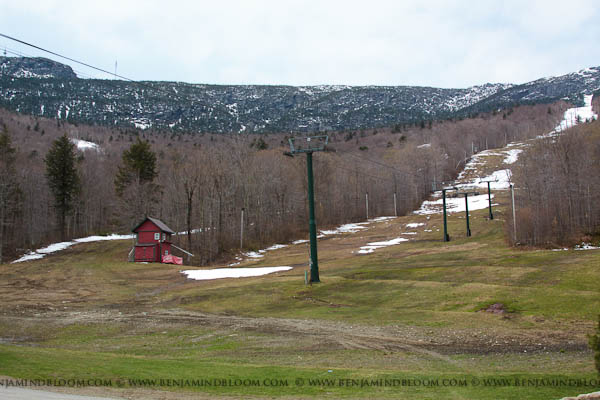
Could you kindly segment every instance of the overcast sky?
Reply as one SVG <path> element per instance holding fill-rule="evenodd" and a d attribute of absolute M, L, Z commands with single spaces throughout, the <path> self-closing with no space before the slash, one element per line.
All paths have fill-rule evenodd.
<path fill-rule="evenodd" d="M 274 84 L 297 85 L 335 84 L 356 85 L 412 85 L 461 88 L 488 82 L 522 83 L 542 77 L 564 74 L 600 64 L 600 2 L 596 0 L 481 0 L 477 1 L 397 0 L 320 0 L 292 1 L 280 0 L 146 1 L 30 0 L 0 0 L 0 32 L 111 71 L 118 62 L 117 73 L 135 80 L 162 80 L 220 84 Z M 45 56 L 40 52 L 0 37 L 0 49 L 38 56 Z M 72 65 L 83 76 L 108 77 L 81 66 Z"/>

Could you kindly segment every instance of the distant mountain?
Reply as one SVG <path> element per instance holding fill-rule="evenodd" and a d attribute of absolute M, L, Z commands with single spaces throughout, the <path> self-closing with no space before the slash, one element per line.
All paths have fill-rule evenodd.
<path fill-rule="evenodd" d="M 0 107 L 23 113 L 89 124 L 194 132 L 307 132 L 371 128 L 436 119 L 458 117 L 510 107 L 518 104 L 547 103 L 562 99 L 577 103 L 582 101 L 582 95 L 591 93 L 600 89 L 600 68 L 592 68 L 559 77 L 540 79 L 523 85 L 501 84 L 489 84 L 462 89 L 448 89 L 407 86 L 311 86 L 213 85 L 172 82 L 131 82 L 120 80 L 81 79 L 66 65 L 43 58 L 26 58 L 0 57 Z"/>

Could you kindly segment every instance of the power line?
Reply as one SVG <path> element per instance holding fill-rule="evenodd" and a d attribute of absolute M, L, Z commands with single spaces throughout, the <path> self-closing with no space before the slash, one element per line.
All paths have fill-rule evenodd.
<path fill-rule="evenodd" d="M 155 86 L 126 77 L 92 65 L 58 53 L 19 39 L 10 36 L 0 32 L 0 36 L 5 38 L 53 55 L 76 63 L 126 81 L 131 82 L 143 87 L 172 96 L 180 100 L 192 103 L 197 100 L 190 97 L 181 96 L 177 91 L 174 92 L 170 90 L 164 89 L 160 86 Z"/>
<path fill-rule="evenodd" d="M 132 82 L 137 82 L 132 79 L 122 76 L 92 65 L 72 58 L 55 52 L 27 42 L 10 36 L 2 33 L 0 33 L 0 36 L 39 50 L 56 56 L 76 63 L 87 67 L 119 78 L 125 80 Z"/>
<path fill-rule="evenodd" d="M 4 54 L 9 53 L 9 54 L 21 57 L 35 57 L 34 55 L 22 52 L 18 50 L 5 47 L 4 48 Z M 73 71 L 79 76 L 90 79 L 98 79 L 96 76 L 90 75 L 80 70 L 76 69 L 73 68 Z"/>
<path fill-rule="evenodd" d="M 394 167 L 384 163 L 377 161 L 351 153 L 345 153 L 353 157 L 364 160 L 365 161 L 371 162 L 378 165 L 391 169 L 397 172 L 401 173 L 404 171 L 401 171 Z"/>
<path fill-rule="evenodd" d="M 355 173 L 363 175 L 369 177 L 381 180 L 390 182 L 394 182 L 394 180 L 387 178 L 382 177 L 366 173 L 366 172 L 349 168 L 343 167 L 339 165 L 334 163 L 335 164 L 328 164 L 328 166 Z M 317 161 L 320 162 L 322 161 Z"/>

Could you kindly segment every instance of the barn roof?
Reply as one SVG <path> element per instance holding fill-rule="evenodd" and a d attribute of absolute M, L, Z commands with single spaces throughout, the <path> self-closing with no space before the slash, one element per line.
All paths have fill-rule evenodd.
<path fill-rule="evenodd" d="M 147 217 L 143 220 L 136 226 L 131 230 L 134 232 L 144 223 L 148 220 L 149 220 L 153 223 L 163 232 L 172 234 L 176 233 L 163 222 L 155 218 L 149 217 Z"/>

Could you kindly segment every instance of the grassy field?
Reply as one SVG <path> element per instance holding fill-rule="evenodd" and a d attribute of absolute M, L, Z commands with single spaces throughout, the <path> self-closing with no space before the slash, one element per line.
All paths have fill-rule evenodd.
<path fill-rule="evenodd" d="M 112 383 L 99 394 L 140 398 L 179 398 L 186 395 L 285 398 L 359 398 L 546 399 L 597 391 L 599 386 L 581 386 L 583 379 L 598 379 L 585 335 L 592 332 L 600 309 L 600 251 L 558 251 L 510 248 L 505 244 L 503 219 L 507 210 L 502 205 L 491 222 L 485 209 L 471 213 L 472 238 L 466 238 L 464 214 L 452 214 L 449 219 L 450 243 L 441 242 L 441 216 L 410 216 L 370 224 L 368 229 L 356 233 L 327 237 L 319 241 L 321 284 L 304 285 L 307 257 L 306 243 L 268 252 L 263 259 L 244 262 L 243 266 L 294 266 L 293 270 L 255 278 L 190 281 L 175 266 L 125 263 L 130 241 L 82 244 L 35 262 L 0 265 L 0 295 L 3 303 L 0 319 L 0 375 L 31 379 L 105 379 Z M 408 231 L 418 232 L 406 243 L 376 250 L 373 254 L 359 255 L 356 250 L 370 242 L 395 238 Z M 410 230 L 405 223 L 422 221 L 425 225 Z M 488 312 L 493 304 L 499 305 L 500 313 Z M 506 205 L 506 193 L 495 199 Z M 75 393 L 86 393 L 87 388 L 77 388 Z"/>

